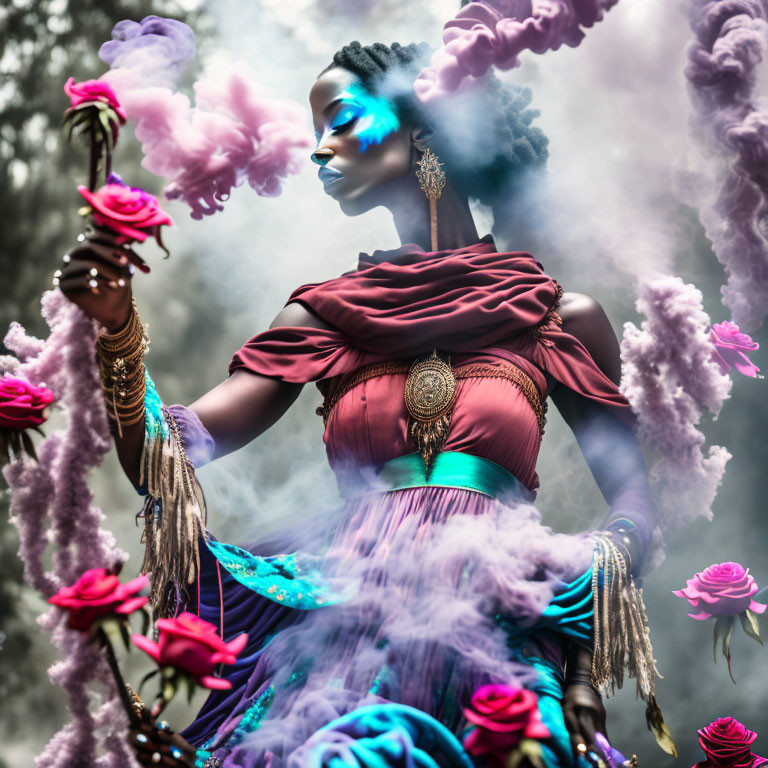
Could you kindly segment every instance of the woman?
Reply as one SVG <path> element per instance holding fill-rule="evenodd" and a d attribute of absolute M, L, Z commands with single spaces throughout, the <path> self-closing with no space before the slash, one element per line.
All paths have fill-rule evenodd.
<path fill-rule="evenodd" d="M 144 377 L 142 327 L 132 306 L 126 254 L 104 231 L 94 231 L 70 255 L 60 277 L 61 290 L 105 327 L 98 350 L 119 459 L 130 480 L 149 495 L 145 513 L 155 607 L 163 613 L 188 609 L 224 626 L 225 637 L 247 630 L 250 644 L 228 674 L 233 691 L 214 693 L 184 736 L 200 750 L 197 764 L 305 764 L 317 730 L 373 707 L 408 705 L 410 735 L 423 732 L 414 711 L 429 717 L 426 740 L 434 751 L 454 749 L 469 725 L 462 711 L 480 684 L 519 682 L 536 691 L 549 738 L 543 740 L 543 760 L 550 766 L 584 765 L 605 725 L 605 712 L 594 683 L 619 681 L 625 656 L 637 656 L 631 668 L 655 718 L 653 663 L 640 609 L 635 649 L 622 647 L 610 608 L 592 622 L 593 591 L 608 591 L 641 570 L 654 523 L 644 464 L 631 427 L 628 404 L 618 390 L 620 367 L 618 342 L 601 307 L 586 296 L 564 293 L 529 254 L 497 253 L 492 238 L 478 236 L 467 199 L 492 199 L 511 187 L 526 168 L 544 163 L 546 140 L 531 124 L 526 96 L 513 96 L 489 80 L 477 131 L 485 156 L 461 151 L 468 134 L 452 136 L 448 125 L 415 101 L 410 86 L 426 54 L 425 47 L 353 43 L 340 50 L 310 90 L 310 101 L 318 145 L 312 156 L 326 191 L 348 216 L 383 206 L 390 210 L 402 247 L 362 256 L 357 271 L 297 290 L 268 330 L 247 342 L 232 360 L 229 378 L 193 404 L 159 410 L 153 384 Z M 347 502 L 336 518 L 245 551 L 207 538 L 190 465 L 238 449 L 279 420 L 308 381 L 316 381 L 326 399 L 322 411 L 328 457 Z M 534 469 L 549 397 L 570 426 L 611 509 L 598 538 L 552 536 L 529 505 L 538 483 Z M 142 763 L 150 765 L 158 747 L 135 744 Z M 435 205 L 424 196 L 429 182 L 441 192 Z"/>

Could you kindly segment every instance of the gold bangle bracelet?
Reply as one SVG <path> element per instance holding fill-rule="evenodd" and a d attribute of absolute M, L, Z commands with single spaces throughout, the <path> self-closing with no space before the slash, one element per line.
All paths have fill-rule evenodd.
<path fill-rule="evenodd" d="M 110 418 L 117 422 L 118 432 L 122 436 L 122 426 L 129 426 L 138 422 L 144 418 L 145 412 L 144 401 L 146 393 L 146 380 L 143 359 L 149 345 L 149 341 L 146 328 L 141 322 L 134 299 L 132 303 L 128 323 L 119 331 L 112 333 L 102 329 L 97 339 L 98 368 L 102 387 Z"/>

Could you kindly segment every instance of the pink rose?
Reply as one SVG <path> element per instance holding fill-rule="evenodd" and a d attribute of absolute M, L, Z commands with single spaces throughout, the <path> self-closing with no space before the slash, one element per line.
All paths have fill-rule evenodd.
<path fill-rule="evenodd" d="M 116 575 L 103 568 L 87 570 L 72 586 L 63 588 L 50 598 L 48 602 L 69 612 L 69 627 L 85 633 L 97 619 L 111 615 L 125 616 L 144 606 L 149 598 L 138 594 L 148 585 L 148 577 L 143 575 L 125 584 L 121 583 Z"/>
<path fill-rule="evenodd" d="M 717 719 L 706 727 L 698 731 L 700 745 L 706 756 L 706 760 L 696 764 L 695 768 L 708 768 L 716 766 L 724 768 L 753 768 L 765 764 L 766 760 L 752 753 L 750 747 L 757 737 L 757 734 L 747 729 L 743 724 L 731 717 Z"/>
<path fill-rule="evenodd" d="M 217 635 L 216 626 L 186 611 L 175 618 L 158 620 L 156 624 L 159 634 L 158 643 L 153 642 L 144 636 L 136 634 L 132 636 L 133 643 L 148 654 L 160 667 L 171 667 L 192 677 L 196 683 L 206 688 L 224 690 L 232 687 L 229 681 L 211 675 L 217 664 L 233 664 L 247 643 L 247 634 L 243 633 L 227 644 Z"/>
<path fill-rule="evenodd" d="M 697 614 L 689 614 L 693 619 L 702 620 L 717 616 L 735 616 L 748 610 L 760 614 L 766 610 L 766 605 L 753 601 L 752 597 L 759 589 L 753 577 L 740 564 L 733 562 L 712 565 L 688 580 L 685 588 L 673 592 L 676 596 L 686 598 L 692 607 L 701 609 Z"/>
<path fill-rule="evenodd" d="M 727 373 L 732 367 L 746 376 L 757 378 L 760 369 L 750 361 L 745 353 L 757 350 L 760 346 L 748 335 L 741 332 L 738 325 L 729 321 L 724 321 L 712 326 L 710 333 L 710 337 L 715 347 L 713 358 L 719 365 L 722 373 Z"/>
<path fill-rule="evenodd" d="M 98 225 L 108 227 L 118 234 L 117 242 L 123 243 L 135 240 L 143 243 L 151 234 L 156 236 L 160 225 L 172 225 L 172 219 L 160 208 L 157 198 L 143 190 L 118 183 L 108 183 L 95 192 L 91 192 L 87 187 L 81 185 L 77 189 L 92 207 L 94 219 Z"/>
<path fill-rule="evenodd" d="M 100 102 L 105 103 L 115 111 L 121 124 L 125 123 L 127 119 L 112 88 L 107 82 L 99 80 L 90 80 L 77 83 L 71 76 L 64 85 L 65 93 L 69 96 L 72 110 L 85 103 Z"/>
<path fill-rule="evenodd" d="M 495 763 L 504 764 L 507 753 L 516 748 L 523 739 L 542 739 L 551 736 L 548 730 L 542 722 L 538 707 L 538 697 L 528 690 L 515 688 L 505 685 L 495 684 L 481 687 L 473 694 L 469 708 L 464 710 L 465 718 L 475 726 L 464 741 L 463 745 L 467 752 L 474 756 L 488 755 Z"/>
<path fill-rule="evenodd" d="M 46 421 L 45 409 L 54 399 L 53 393 L 45 387 L 36 387 L 21 379 L 6 375 L 0 378 L 0 429 L 7 429 L 22 430 L 40 425 Z"/>

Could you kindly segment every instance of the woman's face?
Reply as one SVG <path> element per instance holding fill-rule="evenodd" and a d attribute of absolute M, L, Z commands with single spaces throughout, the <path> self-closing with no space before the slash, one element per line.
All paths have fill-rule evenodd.
<path fill-rule="evenodd" d="M 327 194 L 337 200 L 345 214 L 357 215 L 385 203 L 391 183 L 405 176 L 411 168 L 411 130 L 402 124 L 389 101 L 382 97 L 372 95 L 363 88 L 358 77 L 342 68 L 333 68 L 321 75 L 310 90 L 310 102 L 318 145 L 313 159 L 322 163 L 318 174 Z"/>

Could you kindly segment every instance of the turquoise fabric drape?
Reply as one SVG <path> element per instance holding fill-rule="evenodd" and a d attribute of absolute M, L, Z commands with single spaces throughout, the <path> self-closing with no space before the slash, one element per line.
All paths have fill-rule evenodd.
<path fill-rule="evenodd" d="M 355 585 L 349 584 L 343 589 L 335 589 L 331 582 L 322 575 L 320 568 L 320 559 L 309 555 L 293 553 L 266 557 L 260 557 L 236 546 L 219 542 L 211 538 L 206 541 L 207 546 L 219 563 L 241 584 L 268 599 L 296 609 L 310 610 L 340 603 L 349 597 Z"/>

